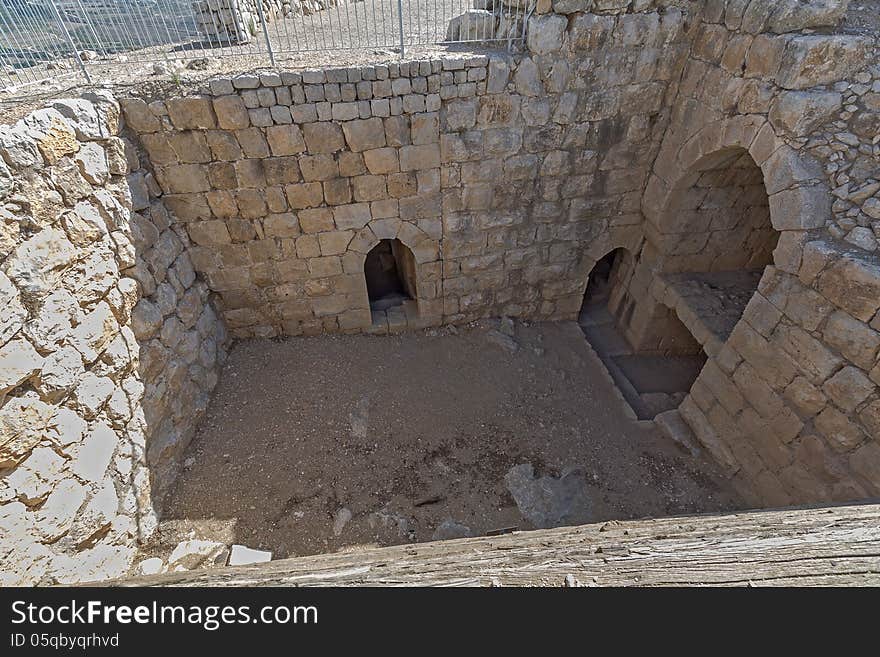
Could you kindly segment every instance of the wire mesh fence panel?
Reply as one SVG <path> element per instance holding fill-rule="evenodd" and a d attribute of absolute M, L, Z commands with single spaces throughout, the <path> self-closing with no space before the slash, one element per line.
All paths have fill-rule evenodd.
<path fill-rule="evenodd" d="M 535 0 L 0 0 L 0 86 L 18 88 L 49 79 L 77 75 L 88 77 L 88 69 L 97 62 L 153 62 L 213 57 L 245 57 L 247 62 L 259 66 L 284 55 L 313 52 L 389 50 L 402 53 L 407 47 L 445 43 L 488 42 L 513 42 L 523 39 L 523 25 Z"/>

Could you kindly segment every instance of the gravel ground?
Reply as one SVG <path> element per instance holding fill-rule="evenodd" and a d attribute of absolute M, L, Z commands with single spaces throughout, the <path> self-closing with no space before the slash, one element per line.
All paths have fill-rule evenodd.
<path fill-rule="evenodd" d="M 164 504 L 163 525 L 172 535 L 180 525 L 223 528 L 217 538 L 273 551 L 275 558 L 333 551 L 351 546 L 423 541 L 468 529 L 473 536 L 508 529 L 732 509 L 741 503 L 710 463 L 687 455 L 659 433 L 629 420 L 575 323 L 516 325 L 516 345 L 487 327 L 437 330 L 391 337 L 341 336 L 241 342 L 234 347 L 204 420 L 186 456 L 186 466 Z"/>

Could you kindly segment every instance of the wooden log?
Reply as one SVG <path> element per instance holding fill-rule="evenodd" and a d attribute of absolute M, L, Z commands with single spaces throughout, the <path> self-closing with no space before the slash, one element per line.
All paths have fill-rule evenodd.
<path fill-rule="evenodd" d="M 624 521 L 516 533 L 494 537 L 473 538 L 359 550 L 281 560 L 255 565 L 166 574 L 115 581 L 111 585 L 136 586 L 445 586 L 617 586 L 880 585 L 880 503 L 849 506 L 753 511 L 738 513 Z"/>

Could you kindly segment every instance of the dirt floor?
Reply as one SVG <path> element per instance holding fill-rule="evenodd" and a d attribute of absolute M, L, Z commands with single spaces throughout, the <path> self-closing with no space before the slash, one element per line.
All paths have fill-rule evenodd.
<path fill-rule="evenodd" d="M 576 323 L 517 325 L 497 323 L 469 329 L 449 328 L 389 337 L 335 336 L 240 342 L 231 351 L 206 417 L 188 451 L 185 468 L 165 503 L 163 523 L 224 525 L 238 543 L 272 551 L 275 558 L 333 551 L 353 545 L 384 545 L 556 525 L 739 508 L 740 501 L 710 463 L 692 458 L 657 432 L 625 418 L 621 404 Z"/>

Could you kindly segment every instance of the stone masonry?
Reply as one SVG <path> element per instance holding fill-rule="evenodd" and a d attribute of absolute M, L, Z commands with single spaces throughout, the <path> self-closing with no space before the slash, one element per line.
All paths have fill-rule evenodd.
<path fill-rule="evenodd" d="M 128 571 L 138 537 L 146 537 L 156 525 L 151 482 L 168 480 L 215 382 L 224 339 L 223 328 L 207 303 L 207 287 L 197 277 L 188 257 L 189 240 L 162 204 L 156 184 L 140 167 L 134 145 L 118 136 L 120 107 L 109 94 L 100 93 L 73 100 L 61 100 L 0 131 L 2 218 L 0 230 L 0 518 L 0 584 L 71 582 L 116 577 Z"/>
<path fill-rule="evenodd" d="M 524 53 L 458 54 L 350 68 L 250 73 L 212 80 L 206 87 L 177 97 L 120 99 L 129 142 L 118 137 L 117 105 L 107 94 L 58 103 L 0 131 L 0 191 L 4 205 L 0 236 L 0 291 L 5 301 L 0 333 L 0 523 L 4 583 L 82 580 L 124 572 L 136 541 L 155 524 L 151 501 L 172 481 L 181 452 L 214 384 L 228 339 L 334 332 L 382 333 L 504 315 L 535 320 L 574 319 L 595 262 L 617 248 L 627 253 L 610 299 L 631 345 L 647 353 L 705 352 L 709 360 L 677 412 L 753 505 L 853 500 L 880 495 L 880 68 L 877 36 L 848 27 L 846 0 L 538 0 L 528 23 Z M 415 300 L 401 316 L 373 325 L 364 276 L 365 255 L 382 239 L 399 239 L 415 259 Z M 680 291 L 728 271 L 758 283 L 739 320 L 727 314 L 721 334 L 684 302 Z"/>

